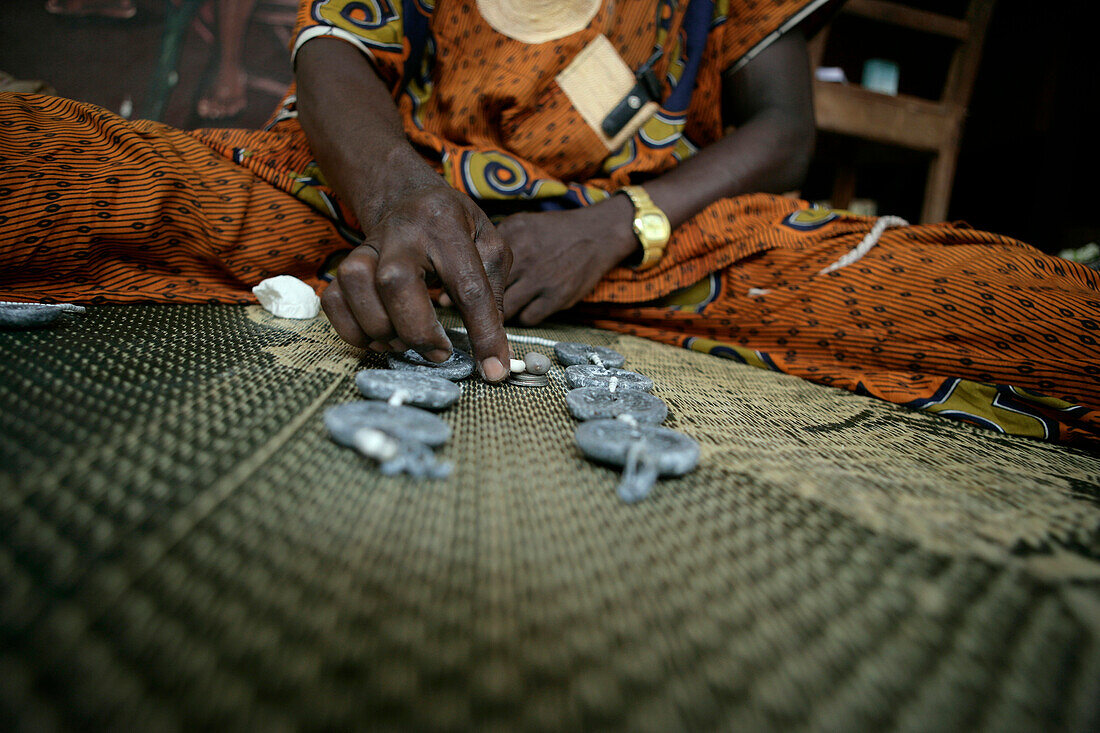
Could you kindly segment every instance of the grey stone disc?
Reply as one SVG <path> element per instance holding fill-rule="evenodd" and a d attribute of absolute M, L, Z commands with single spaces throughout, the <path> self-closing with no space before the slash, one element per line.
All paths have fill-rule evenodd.
<path fill-rule="evenodd" d="M 591 358 L 594 353 L 605 367 L 622 367 L 625 362 L 625 356 L 607 347 L 597 346 L 575 342 L 558 342 L 554 348 L 557 359 L 563 366 L 581 365 L 594 363 Z"/>
<path fill-rule="evenodd" d="M 453 404 L 462 394 L 462 388 L 445 378 L 418 371 L 404 371 L 377 369 L 364 369 L 356 375 L 355 382 L 358 389 L 368 399 L 387 400 L 399 390 L 406 392 L 404 403 L 420 407 L 434 409 L 443 409 Z"/>
<path fill-rule="evenodd" d="M 0 327 L 7 328 L 34 328 L 41 327 L 53 322 L 63 313 L 63 309 L 55 306 L 40 304 L 0 304 Z"/>
<path fill-rule="evenodd" d="M 576 428 L 575 437 L 578 445 L 588 458 L 619 467 L 625 466 L 630 449 L 640 441 L 644 441 L 643 450 L 647 462 L 655 466 L 661 476 L 680 476 L 696 468 L 700 454 L 700 445 L 689 436 L 666 428 L 652 425 L 629 425 L 623 421 L 615 419 L 603 419 L 583 422 Z"/>
<path fill-rule="evenodd" d="M 608 389 L 612 377 L 617 379 L 616 390 L 639 390 L 647 392 L 653 390 L 654 384 L 650 378 L 634 372 L 617 368 L 606 369 L 595 365 L 587 364 L 568 366 L 565 370 L 566 381 L 572 389 L 591 387 Z"/>
<path fill-rule="evenodd" d="M 659 398 L 644 391 L 630 389 L 617 391 L 613 394 L 605 388 L 588 387 L 572 390 L 566 394 L 566 403 L 573 417 L 582 421 L 614 418 L 624 414 L 629 415 L 639 422 L 656 425 L 664 421 L 668 413 L 667 405 Z"/>
<path fill-rule="evenodd" d="M 444 362 L 437 364 L 426 359 L 417 352 L 409 350 L 401 354 L 387 354 L 387 363 L 391 369 L 405 371 L 418 371 L 447 379 L 453 381 L 458 381 L 468 378 L 475 371 L 475 363 L 472 357 L 464 352 L 454 349 L 450 358 Z"/>
<path fill-rule="evenodd" d="M 376 429 L 401 440 L 420 443 L 435 447 L 443 444 L 450 438 L 451 427 L 436 415 L 414 407 L 404 406 L 391 406 L 384 402 L 368 401 L 358 401 L 342 404 L 328 409 L 324 415 L 325 426 L 335 441 L 345 446 L 354 447 L 353 437 L 356 431 L 365 427 Z"/>

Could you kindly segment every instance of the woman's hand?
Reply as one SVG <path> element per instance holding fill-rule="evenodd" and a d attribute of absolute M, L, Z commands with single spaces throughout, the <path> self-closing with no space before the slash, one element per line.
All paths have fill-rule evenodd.
<path fill-rule="evenodd" d="M 592 291 L 604 275 L 634 252 L 638 245 L 631 227 L 633 208 L 626 196 L 614 196 L 605 202 L 581 209 L 515 214 L 498 223 L 497 230 L 514 257 L 504 296 L 504 313 L 506 320 L 517 316 L 523 325 L 534 325 L 556 312 L 571 307 Z"/>
<path fill-rule="evenodd" d="M 307 42 L 298 52 L 297 69 L 299 119 L 317 160 L 336 190 L 353 209 L 365 233 L 365 241 L 346 258 L 321 298 L 327 316 L 343 339 L 355 345 L 380 350 L 413 348 L 434 362 L 446 359 L 452 347 L 432 308 L 426 280 L 439 280 L 463 316 L 482 375 L 491 382 L 506 378 L 509 350 L 502 322 L 503 295 L 511 257 L 491 223 L 471 199 L 447 186 L 408 142 L 390 93 L 361 52 L 344 41 L 320 38 Z"/>
<path fill-rule="evenodd" d="M 509 353 L 501 326 L 505 286 L 512 255 L 483 212 L 471 199 L 440 182 L 433 187 L 418 189 L 392 201 L 387 213 L 367 231 L 364 241 L 337 267 L 336 278 L 322 294 L 323 309 L 340 336 L 351 344 L 379 351 L 414 349 L 432 361 L 441 362 L 449 357 L 452 345 L 434 313 L 426 281 L 438 279 L 462 315 L 484 378 L 499 382 L 509 372 L 501 354 Z"/>

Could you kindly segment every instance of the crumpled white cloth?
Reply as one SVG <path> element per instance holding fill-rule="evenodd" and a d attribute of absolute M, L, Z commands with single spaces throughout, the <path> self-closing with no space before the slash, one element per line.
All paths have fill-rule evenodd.
<path fill-rule="evenodd" d="M 310 319 L 316 317 L 320 311 L 320 299 L 309 285 L 294 276 L 280 275 L 262 281 L 251 290 L 265 309 L 277 317 L 296 319 Z"/>

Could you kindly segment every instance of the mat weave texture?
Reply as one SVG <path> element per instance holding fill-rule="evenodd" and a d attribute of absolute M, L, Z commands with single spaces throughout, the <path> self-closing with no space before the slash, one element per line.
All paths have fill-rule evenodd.
<path fill-rule="evenodd" d="M 334 728 L 727 730 L 1096 730 L 1100 718 L 1100 456 L 995 434 L 778 374 L 624 336 L 564 325 L 521 332 L 610 346 L 626 354 L 628 367 L 652 377 L 670 408 L 669 426 L 695 437 L 704 446 L 698 471 L 658 485 L 649 499 L 629 506 L 615 497 L 616 471 L 587 463 L 574 446 L 560 369 L 543 390 L 465 382 L 463 397 L 443 417 L 455 431 L 441 455 L 457 464 L 451 479 L 431 483 L 381 476 L 370 462 L 329 441 L 321 426 L 323 409 L 355 398 L 353 373 L 383 361 L 341 344 L 323 319 L 294 323 L 235 306 L 99 306 L 44 331 L 0 332 L 0 729 L 100 726 L 166 730 L 213 726 L 269 730 Z"/>

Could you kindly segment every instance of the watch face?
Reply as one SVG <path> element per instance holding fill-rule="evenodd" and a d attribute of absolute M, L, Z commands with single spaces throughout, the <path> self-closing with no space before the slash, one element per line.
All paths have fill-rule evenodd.
<path fill-rule="evenodd" d="M 661 240 L 667 237 L 669 233 L 669 229 L 667 224 L 663 217 L 658 214 L 646 214 L 638 218 L 637 222 L 639 231 L 639 235 L 648 240 Z"/>

